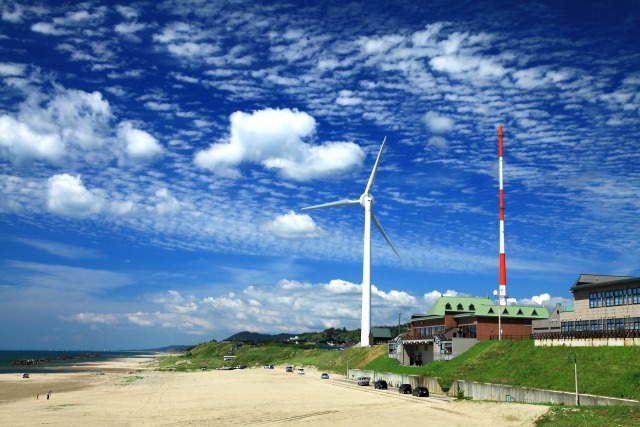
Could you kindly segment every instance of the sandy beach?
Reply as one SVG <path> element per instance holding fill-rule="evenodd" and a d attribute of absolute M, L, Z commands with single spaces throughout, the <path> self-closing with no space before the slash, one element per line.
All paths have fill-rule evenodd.
<path fill-rule="evenodd" d="M 7 426 L 51 425 L 56 426 L 188 426 L 275 425 L 352 426 L 405 425 L 420 424 L 456 426 L 532 426 L 535 420 L 548 409 L 541 405 L 455 401 L 436 395 L 426 398 L 398 394 L 396 389 L 376 390 L 372 387 L 361 387 L 339 375 L 333 373 L 328 381 L 320 379 L 320 373 L 311 368 L 306 368 L 306 374 L 286 373 L 283 366 L 272 370 L 261 367 L 228 371 L 200 371 L 188 373 L 159 372 L 153 369 L 153 358 L 125 358 L 98 364 L 82 363 L 84 372 L 70 373 L 34 374 L 27 380 L 16 374 L 0 375 L 0 425 Z M 47 391 L 53 392 L 48 400 Z"/>

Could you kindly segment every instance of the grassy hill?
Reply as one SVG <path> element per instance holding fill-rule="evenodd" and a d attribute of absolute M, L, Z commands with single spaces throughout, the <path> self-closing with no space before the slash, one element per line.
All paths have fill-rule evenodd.
<path fill-rule="evenodd" d="M 394 359 L 388 358 L 386 345 L 364 348 L 352 348 L 342 351 L 328 351 L 312 345 L 301 345 L 272 343 L 257 345 L 210 342 L 201 344 L 183 355 L 162 358 L 161 369 L 182 370 L 194 370 L 204 366 L 210 369 L 221 366 L 243 364 L 250 367 L 269 363 L 279 365 L 314 366 L 323 371 L 346 374 L 347 365 L 352 368 L 438 377 L 442 387 L 447 388 L 457 379 L 572 392 L 575 391 L 573 363 L 566 360 L 570 352 L 577 356 L 579 389 L 580 393 L 626 398 L 640 400 L 640 347 L 592 347 L 578 348 L 556 347 L 535 347 L 532 341 L 483 341 L 459 357 L 447 362 L 435 362 L 419 367 L 400 366 Z M 234 362 L 224 362 L 223 355 L 236 355 Z"/>

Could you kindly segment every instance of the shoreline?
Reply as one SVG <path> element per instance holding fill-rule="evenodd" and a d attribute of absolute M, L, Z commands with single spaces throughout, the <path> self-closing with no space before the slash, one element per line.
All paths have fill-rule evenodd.
<path fill-rule="evenodd" d="M 46 396 L 48 390 L 55 393 L 75 391 L 94 386 L 99 381 L 91 377 L 111 373 L 125 373 L 148 369 L 152 369 L 151 365 L 159 356 L 140 356 L 123 358 L 112 358 L 99 361 L 89 360 L 83 361 L 79 360 L 67 366 L 64 372 L 47 372 L 45 368 L 34 372 L 27 369 L 19 373 L 0 373 L 0 407 L 5 403 L 38 396 L 38 394 Z M 29 372 L 29 378 L 23 378 L 23 372 Z"/>
<path fill-rule="evenodd" d="M 497 426 L 533 426 L 536 420 L 548 410 L 548 406 L 501 402 L 456 401 L 436 395 L 426 398 L 398 394 L 397 389 L 381 390 L 360 386 L 342 375 L 329 373 L 331 379 L 320 379 L 320 372 L 313 367 L 304 367 L 306 374 L 286 373 L 283 365 L 270 370 L 259 367 L 227 371 L 212 370 L 187 372 L 156 371 L 155 357 L 119 358 L 91 366 L 82 365 L 100 372 L 42 373 L 25 380 L 18 374 L 0 375 L 0 425 L 25 426 L 46 424 L 60 426 L 113 425 L 260 425 L 314 425 L 360 426 L 415 423 L 418 418 L 434 425 Z M 51 390 L 50 400 L 45 396 Z"/>

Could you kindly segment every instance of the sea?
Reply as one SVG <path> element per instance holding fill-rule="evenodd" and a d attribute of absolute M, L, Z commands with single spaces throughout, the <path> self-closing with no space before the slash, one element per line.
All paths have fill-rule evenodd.
<path fill-rule="evenodd" d="M 53 373 L 76 372 L 86 370 L 79 366 L 82 362 L 98 362 L 116 358 L 125 358 L 132 357 L 153 355 L 157 353 L 150 351 L 44 351 L 30 350 L 26 351 L 20 350 L 2 350 L 0 353 L 0 374 L 31 373 Z M 49 362 L 31 365 L 12 365 L 12 361 L 27 359 L 44 359 L 51 360 Z M 80 356 L 88 354 L 97 355 L 97 357 L 89 357 L 83 358 Z"/>

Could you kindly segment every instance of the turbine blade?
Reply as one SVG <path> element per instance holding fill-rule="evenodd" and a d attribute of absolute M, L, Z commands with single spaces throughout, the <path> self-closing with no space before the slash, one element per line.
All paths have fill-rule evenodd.
<path fill-rule="evenodd" d="M 336 207 L 342 206 L 355 205 L 360 203 L 359 200 L 355 200 L 343 199 L 345 200 L 341 200 L 313 206 L 307 207 L 302 208 L 302 210 L 308 210 L 325 208 Z"/>
<path fill-rule="evenodd" d="M 383 229 L 381 225 L 373 213 L 372 211 L 371 214 L 371 218 L 374 223 L 384 238 L 395 253 L 398 257 L 399 258 L 401 257 L 400 256 Z"/>
<path fill-rule="evenodd" d="M 382 153 L 386 142 L 386 136 L 385 136 L 381 147 L 379 152 L 373 169 L 364 193 L 365 194 L 369 193 L 369 192 L 372 187 L 374 183 Z"/>

